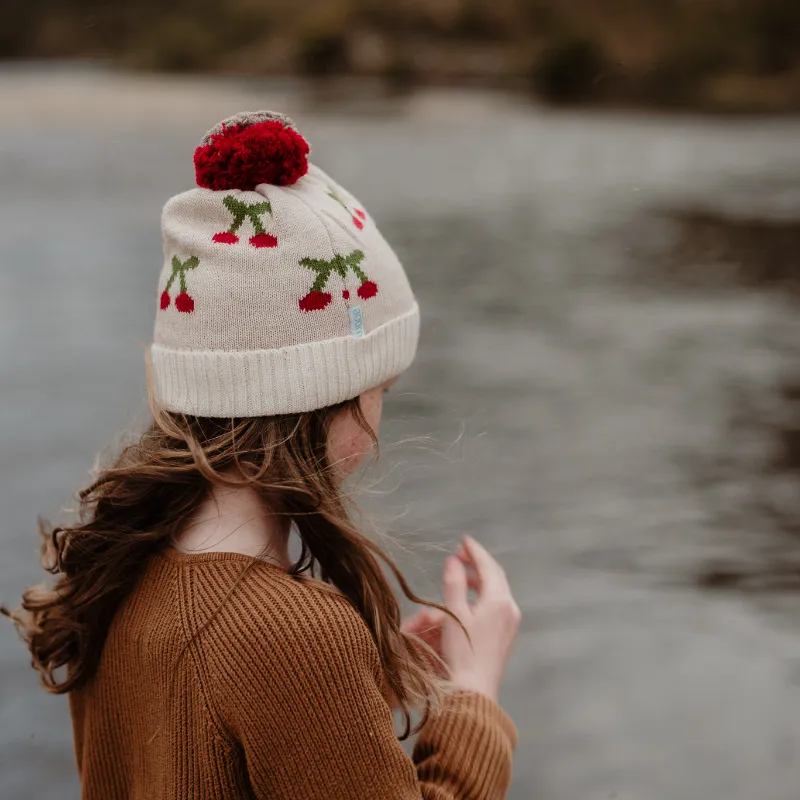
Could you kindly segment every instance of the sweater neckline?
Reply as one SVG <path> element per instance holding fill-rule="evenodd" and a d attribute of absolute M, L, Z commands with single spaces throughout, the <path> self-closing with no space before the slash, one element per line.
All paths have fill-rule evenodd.
<path fill-rule="evenodd" d="M 196 563 L 227 562 L 233 561 L 242 563 L 253 564 L 270 568 L 284 574 L 288 574 L 284 568 L 277 564 L 263 559 L 238 552 L 227 551 L 188 552 L 177 549 L 174 545 L 167 545 L 157 552 L 158 556 L 170 562 L 187 564 Z"/>

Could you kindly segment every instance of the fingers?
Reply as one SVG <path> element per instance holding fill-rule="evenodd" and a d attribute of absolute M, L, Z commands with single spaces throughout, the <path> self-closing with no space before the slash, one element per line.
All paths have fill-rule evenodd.
<path fill-rule="evenodd" d="M 467 591 L 467 576 L 465 566 L 458 558 L 448 557 L 445 562 L 443 578 L 443 592 L 445 604 L 462 622 L 467 617 L 469 610 Z"/>
<path fill-rule="evenodd" d="M 472 565 L 464 560 L 461 556 L 457 554 L 466 570 L 468 588 L 475 591 L 476 593 L 480 593 L 481 585 L 480 577 Z"/>
<path fill-rule="evenodd" d="M 475 592 L 480 593 L 481 585 L 480 579 L 474 569 L 467 567 L 467 578 L 468 588 L 475 591 Z"/>
<path fill-rule="evenodd" d="M 431 627 L 436 627 L 441 625 L 445 617 L 445 613 L 437 609 L 425 608 L 425 613 Z"/>
<path fill-rule="evenodd" d="M 406 632 L 411 633 L 426 644 L 437 654 L 441 656 L 441 641 L 442 633 L 441 620 L 434 621 L 430 620 L 427 624 L 423 624 L 418 630 L 408 631 Z"/>
<path fill-rule="evenodd" d="M 488 552 L 483 546 L 469 536 L 465 536 L 458 551 L 458 557 L 465 564 L 473 569 L 475 574 L 470 586 L 483 596 L 487 594 L 491 595 L 506 594 L 511 592 L 504 572 L 501 566 Z"/>
<path fill-rule="evenodd" d="M 415 635 L 424 636 L 432 631 L 435 631 L 441 624 L 444 613 L 435 609 L 421 608 L 410 617 L 404 620 L 402 624 L 402 630 Z"/>
<path fill-rule="evenodd" d="M 412 634 L 417 635 L 422 631 L 429 627 L 429 621 L 427 615 L 426 609 L 421 609 L 402 622 L 401 629 L 405 632 Z"/>

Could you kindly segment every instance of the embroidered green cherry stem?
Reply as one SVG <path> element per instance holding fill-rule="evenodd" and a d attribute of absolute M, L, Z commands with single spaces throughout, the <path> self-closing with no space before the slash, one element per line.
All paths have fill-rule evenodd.
<path fill-rule="evenodd" d="M 235 233 L 241 226 L 246 218 L 249 219 L 256 234 L 263 234 L 265 231 L 260 219 L 262 213 L 271 213 L 271 205 L 269 201 L 252 204 L 247 204 L 229 195 L 224 198 L 223 203 L 229 211 L 233 214 L 234 220 L 232 225 L 228 230 L 229 233 Z"/>
<path fill-rule="evenodd" d="M 343 207 L 347 212 L 351 214 L 351 220 L 356 227 L 360 230 L 363 230 L 366 214 L 362 209 L 356 208 L 354 209 L 354 213 L 350 211 L 350 209 L 344 199 L 336 192 L 335 188 L 328 186 L 329 190 L 327 194 Z"/>
<path fill-rule="evenodd" d="M 333 187 L 329 187 L 328 195 L 341 205 L 343 208 L 347 209 L 347 205 L 344 201 L 335 190 Z"/>
<path fill-rule="evenodd" d="M 234 244 L 240 241 L 236 233 L 247 218 L 250 222 L 255 233 L 249 240 L 254 247 L 275 247 L 278 239 L 273 235 L 266 232 L 261 220 L 261 215 L 265 213 L 272 213 L 270 201 L 266 201 L 249 204 L 237 199 L 232 195 L 227 195 L 222 202 L 233 217 L 233 222 L 227 231 L 216 233 L 213 237 L 213 242 L 228 244 Z"/>
<path fill-rule="evenodd" d="M 186 292 L 186 272 L 190 269 L 196 268 L 199 264 L 199 260 L 196 256 L 192 256 L 182 263 L 177 256 L 172 256 L 172 273 L 166 287 L 167 292 L 176 278 L 176 276 L 179 280 L 179 287 L 181 292 Z"/>
<path fill-rule="evenodd" d="M 199 260 L 196 256 L 192 256 L 182 262 L 177 256 L 173 256 L 171 263 L 172 271 L 165 288 L 161 295 L 160 306 L 162 310 L 166 309 L 170 304 L 171 301 L 169 293 L 177 277 L 179 284 L 179 293 L 175 299 L 175 303 L 176 307 L 179 311 L 189 313 L 194 310 L 194 301 L 187 292 L 186 273 L 188 270 L 196 268 L 199 264 Z"/>
<path fill-rule="evenodd" d="M 303 258 L 298 263 L 316 272 L 316 277 L 309 291 L 299 302 L 301 310 L 306 311 L 322 310 L 332 301 L 332 294 L 324 291 L 333 272 L 340 276 L 344 282 L 347 277 L 348 271 L 352 271 L 361 282 L 358 292 L 359 297 L 365 300 L 377 295 L 377 285 L 369 279 L 360 266 L 365 257 L 364 251 L 355 250 L 347 255 L 335 254 L 333 258 L 329 260 L 313 258 Z M 349 297 L 349 293 L 345 290 L 344 294 L 345 298 Z"/>
<path fill-rule="evenodd" d="M 329 260 L 310 258 L 304 258 L 299 261 L 300 265 L 307 267 L 316 272 L 317 276 L 310 291 L 319 291 L 325 287 L 332 273 L 336 272 L 344 280 L 347 276 L 348 269 L 352 269 L 358 278 L 362 281 L 366 280 L 366 276 L 359 266 L 360 262 L 365 258 L 363 251 L 356 250 L 345 256 L 338 254 L 334 255 L 333 259 Z"/>

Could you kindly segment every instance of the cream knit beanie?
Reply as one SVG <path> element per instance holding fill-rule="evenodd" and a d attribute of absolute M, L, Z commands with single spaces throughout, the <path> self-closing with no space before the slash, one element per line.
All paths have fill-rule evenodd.
<path fill-rule="evenodd" d="M 319 409 L 352 398 L 402 372 L 414 360 L 420 313 L 402 266 L 359 201 L 308 161 L 309 147 L 286 116 L 264 111 L 238 114 L 223 121 L 207 133 L 194 155 L 198 187 L 169 199 L 161 217 L 165 260 L 159 282 L 159 304 L 150 354 L 156 402 L 166 410 L 202 416 L 225 417 L 263 416 Z"/>

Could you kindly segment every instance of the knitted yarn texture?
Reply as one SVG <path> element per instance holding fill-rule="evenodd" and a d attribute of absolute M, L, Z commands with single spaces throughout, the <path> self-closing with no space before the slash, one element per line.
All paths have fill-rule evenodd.
<path fill-rule="evenodd" d="M 136 591 L 126 599 L 112 621 L 95 679 L 69 695 L 83 800 L 404 800 L 503 800 L 509 787 L 517 731 L 505 712 L 490 698 L 467 692 L 448 694 L 439 710 L 423 728 L 410 758 L 397 740 L 377 648 L 363 619 L 345 598 L 296 579 L 274 566 L 239 553 L 184 554 L 169 548 L 150 558 Z"/>
<path fill-rule="evenodd" d="M 286 116 L 267 111 L 244 112 L 221 122 L 207 133 L 194 154 L 198 186 L 168 200 L 161 215 L 164 263 L 159 280 L 158 307 L 150 355 L 156 400 L 167 410 L 203 416 L 259 416 L 308 411 L 350 399 L 402 372 L 414 359 L 419 331 L 419 310 L 402 265 L 360 202 L 319 168 L 308 163 L 309 147 Z"/>

